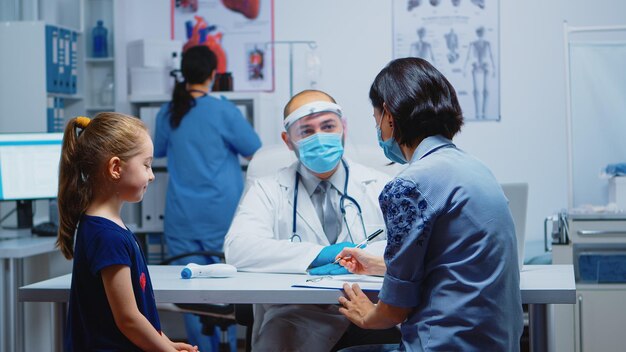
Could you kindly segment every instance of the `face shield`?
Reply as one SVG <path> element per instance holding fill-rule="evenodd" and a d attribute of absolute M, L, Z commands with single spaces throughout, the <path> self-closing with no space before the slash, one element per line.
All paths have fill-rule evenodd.
<path fill-rule="evenodd" d="M 316 101 L 304 105 L 293 111 L 283 122 L 288 136 L 293 145 L 297 156 L 301 163 L 314 173 L 324 173 L 333 170 L 339 162 L 343 154 L 343 124 L 341 107 L 334 103 L 323 101 Z"/>

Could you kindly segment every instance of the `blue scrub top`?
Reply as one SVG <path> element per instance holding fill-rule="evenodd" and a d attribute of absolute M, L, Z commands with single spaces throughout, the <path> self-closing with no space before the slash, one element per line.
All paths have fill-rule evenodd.
<path fill-rule="evenodd" d="M 169 103 L 162 106 L 157 116 L 154 146 L 155 158 L 168 156 L 167 165 L 169 177 L 166 200 L 164 235 L 187 239 L 200 239 L 214 242 L 214 250 L 222 250 L 224 237 L 230 225 L 243 190 L 243 175 L 237 155 L 247 157 L 253 155 L 261 146 L 261 140 L 236 106 L 229 101 L 208 96 L 196 98 L 196 105 L 186 114 L 177 128 L 173 130 L 170 125 Z"/>
<path fill-rule="evenodd" d="M 523 327 L 523 321 L 514 223 L 501 188 L 493 175 L 481 162 L 456 148 L 451 141 L 441 136 L 431 136 L 422 141 L 415 152 L 409 166 L 385 187 L 379 198 L 388 233 L 388 242 L 385 252 L 387 271 L 379 298 L 387 304 L 400 307 L 416 307 L 401 327 L 404 348 L 409 351 L 518 351 Z"/>

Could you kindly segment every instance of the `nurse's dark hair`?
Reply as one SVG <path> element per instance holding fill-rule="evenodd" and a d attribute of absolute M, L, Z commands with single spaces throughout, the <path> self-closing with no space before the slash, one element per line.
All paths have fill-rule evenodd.
<path fill-rule="evenodd" d="M 72 118 L 65 127 L 59 169 L 58 207 L 59 213 L 59 230 L 56 244 L 67 259 L 73 258 L 74 234 L 81 216 L 89 206 L 95 194 L 99 191 L 97 187 L 104 189 L 107 182 L 114 182 L 109 177 L 107 171 L 107 164 L 112 157 L 117 156 L 123 161 L 127 161 L 140 152 L 142 131 L 148 131 L 145 126 L 138 118 L 114 112 L 104 112 L 97 114 L 92 120 L 82 117 Z"/>
<path fill-rule="evenodd" d="M 387 112 L 393 117 L 395 126 L 393 131 L 394 137 L 399 144 L 415 147 L 418 141 L 429 136 L 440 135 L 450 139 L 459 132 L 463 123 L 462 111 L 454 88 L 446 78 L 427 61 L 419 58 L 402 58 L 391 61 L 376 77 L 370 88 L 369 96 L 373 107 L 382 111 L 384 103 Z"/>
<path fill-rule="evenodd" d="M 207 46 L 199 45 L 190 48 L 183 53 L 181 63 L 181 69 L 184 80 L 181 82 L 176 82 L 172 96 L 172 101 L 169 107 L 170 117 L 170 125 L 175 130 L 180 124 L 183 118 L 191 109 L 196 103 L 194 98 L 187 89 L 186 84 L 199 84 L 203 83 L 210 78 L 217 65 L 217 57 Z"/>

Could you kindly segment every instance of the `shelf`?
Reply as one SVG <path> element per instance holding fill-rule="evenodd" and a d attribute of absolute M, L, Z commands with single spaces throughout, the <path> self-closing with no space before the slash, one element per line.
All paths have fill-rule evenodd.
<path fill-rule="evenodd" d="M 169 102 L 171 99 L 171 95 L 162 94 L 146 95 L 135 95 L 131 94 L 130 96 L 129 94 L 129 101 L 132 103 L 162 103 Z"/>
<path fill-rule="evenodd" d="M 132 94 L 128 96 L 131 103 L 163 103 L 171 101 L 171 95 L 167 94 L 158 94 L 144 95 Z M 267 92 L 244 92 L 222 91 L 216 91 L 214 92 L 210 92 L 209 95 L 220 99 L 223 97 L 230 100 L 244 99 L 248 99 L 252 96 L 259 96 L 265 94 L 272 94 Z"/>
<path fill-rule="evenodd" d="M 65 99 L 78 100 L 82 100 L 84 96 L 80 95 L 73 94 L 57 93 L 47 92 L 47 95 L 52 97 L 56 97 Z"/>
<path fill-rule="evenodd" d="M 111 111 L 115 110 L 115 107 L 113 106 L 87 106 L 85 109 L 85 110 L 90 111 Z"/>
<path fill-rule="evenodd" d="M 89 57 L 90 58 L 86 58 L 85 61 L 87 63 L 113 63 L 115 58 L 111 57 L 97 58 Z"/>

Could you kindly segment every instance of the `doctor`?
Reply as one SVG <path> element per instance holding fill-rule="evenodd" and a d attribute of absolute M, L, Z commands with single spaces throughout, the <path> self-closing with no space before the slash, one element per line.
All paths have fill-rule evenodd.
<path fill-rule="evenodd" d="M 310 273 L 319 275 L 347 273 L 341 266 L 332 263 L 342 248 L 353 246 L 377 229 L 384 229 L 384 223 L 378 203 L 378 195 L 391 177 L 343 158 L 343 148 L 346 122 L 340 107 L 331 96 L 321 91 L 307 90 L 293 96 L 284 109 L 284 131 L 281 136 L 288 148 L 296 154 L 298 161 L 272 175 L 254 180 L 241 202 L 225 240 L 224 250 L 227 262 L 245 271 L 280 273 Z M 399 335 L 395 328 L 383 332 L 363 330 L 353 325 L 332 305 L 255 305 L 252 348 L 256 351 L 281 350 L 297 351 L 303 349 L 325 351 L 353 344 L 348 340 L 357 340 L 358 344 L 370 341 L 399 341 Z"/>

